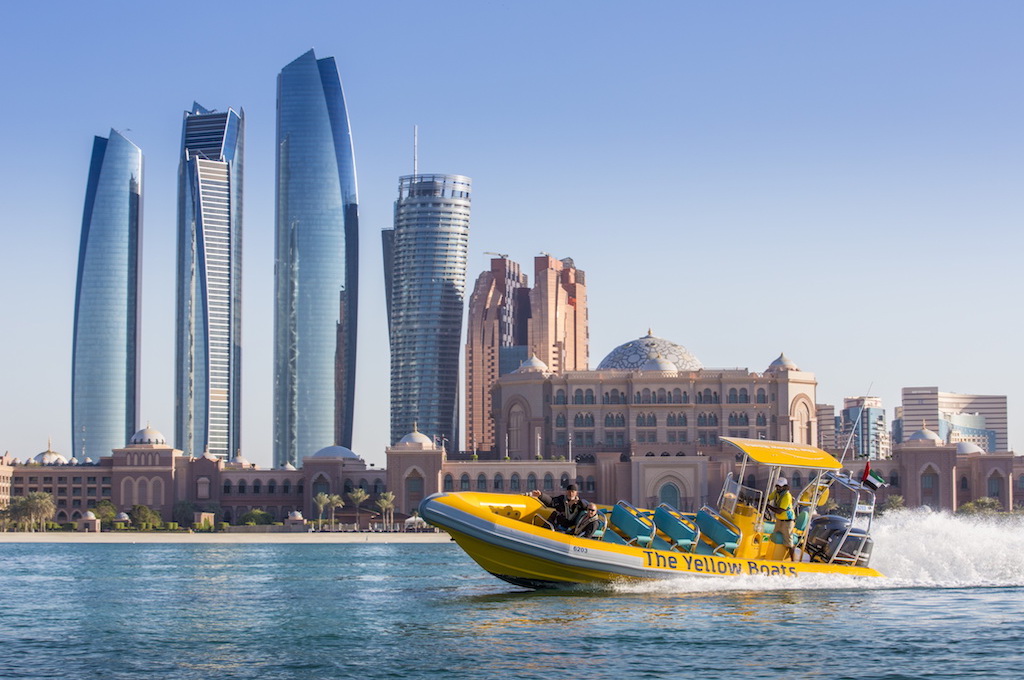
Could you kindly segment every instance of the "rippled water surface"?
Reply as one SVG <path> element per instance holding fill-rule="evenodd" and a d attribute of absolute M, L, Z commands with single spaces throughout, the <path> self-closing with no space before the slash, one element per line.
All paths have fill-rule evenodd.
<path fill-rule="evenodd" d="M 978 522 L 925 513 L 905 513 L 883 520 L 877 528 L 875 565 L 891 578 L 869 582 L 833 577 L 789 579 L 752 577 L 731 581 L 695 577 L 602 590 L 530 593 L 485 574 L 454 545 L 114 545 L 0 544 L 3 572 L 0 587 L 0 678 L 459 678 L 548 678 L 565 672 L 576 678 L 678 678 L 1020 678 L 1024 655 L 1024 533 L 1022 525 Z"/>

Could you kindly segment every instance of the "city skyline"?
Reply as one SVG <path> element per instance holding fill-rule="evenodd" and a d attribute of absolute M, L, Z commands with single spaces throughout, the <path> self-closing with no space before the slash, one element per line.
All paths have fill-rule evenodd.
<path fill-rule="evenodd" d="M 1024 177 L 1019 121 L 1022 95 L 1012 87 L 1024 49 L 1017 36 L 1024 9 L 1008 4 L 940 3 L 918 6 L 662 7 L 654 15 L 626 16 L 613 4 L 595 3 L 586 13 L 529 2 L 512 7 L 461 6 L 445 19 L 315 2 L 315 14 L 209 8 L 211 20 L 240 27 L 198 54 L 183 54 L 173 39 L 150 28 L 177 20 L 172 8 L 153 7 L 120 16 L 129 29 L 116 45 L 89 40 L 105 12 L 71 5 L 54 18 L 33 7 L 14 7 L 10 20 L 21 29 L 0 47 L 10 63 L 9 96 L 36 112 L 4 111 L 9 148 L 20 162 L 3 170 L 6 206 L 3 305 L 10 330 L 0 342 L 5 387 L 0 447 L 21 458 L 41 451 L 50 435 L 55 449 L 70 454 L 70 375 L 77 236 L 91 138 L 113 126 L 145 151 L 141 422 L 173 431 L 173 373 L 175 188 L 182 102 L 229 103 L 246 108 L 246 247 L 244 287 L 243 448 L 247 459 L 271 463 L 275 73 L 310 46 L 335 56 L 344 76 L 352 127 L 359 142 L 361 222 L 374 232 L 390 223 L 395 179 L 411 169 L 411 125 L 419 123 L 422 169 L 460 172 L 475 178 L 474 227 L 467 266 L 471 277 L 486 268 L 489 250 L 526 262 L 540 250 L 570 255 L 587 268 L 593 360 L 646 330 L 689 347 L 710 366 L 763 366 L 782 351 L 819 378 L 818 401 L 839 405 L 849 395 L 879 395 L 890 418 L 904 386 L 937 385 L 954 393 L 1008 395 L 1010 448 L 1024 424 L 1023 374 L 1011 341 L 1022 320 L 1011 302 L 1023 291 L 1015 272 L 1024 213 L 1016 194 Z M 388 351 L 378 244 L 371 236 L 360 245 L 363 264 L 356 453 L 379 463 L 388 439 Z M 432 64 L 461 63 L 451 89 L 407 74 L 429 52 Z M 850 291 L 867 292 L 872 304 L 858 310 Z M 538 48 L 511 60 L 523 38 Z M 339 39 L 339 23 L 361 27 Z M 435 41 L 432 36 L 454 34 L 460 41 Z M 980 334 L 972 321 L 989 320 Z M 16 295 L 28 281 L 32 295 Z"/>

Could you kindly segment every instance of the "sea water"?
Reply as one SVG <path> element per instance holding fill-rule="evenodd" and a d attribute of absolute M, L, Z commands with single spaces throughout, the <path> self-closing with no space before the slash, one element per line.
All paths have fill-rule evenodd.
<path fill-rule="evenodd" d="M 1014 521 L 975 520 L 908 510 L 877 521 L 873 564 L 889 578 L 867 580 L 831 576 L 711 578 L 696 576 L 603 589 L 527 592 L 482 572 L 455 544 L 210 545 L 0 544 L 0 678 L 203 678 L 546 678 L 563 675 L 575 678 L 1021 678 L 1024 669 L 1024 525 Z"/>

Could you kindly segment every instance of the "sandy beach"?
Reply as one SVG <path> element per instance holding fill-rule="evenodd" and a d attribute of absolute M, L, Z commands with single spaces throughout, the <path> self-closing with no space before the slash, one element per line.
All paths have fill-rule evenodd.
<path fill-rule="evenodd" d="M 445 543 L 450 541 L 448 534 L 443 532 L 404 533 L 364 532 L 334 532 L 312 533 L 306 532 L 284 533 L 236 533 L 228 532 L 206 533 L 160 532 L 135 532 L 123 531 L 94 533 L 66 532 L 0 532 L 0 543 L 67 543 L 166 544 L 311 544 L 366 543 L 388 544 L 407 543 Z"/>

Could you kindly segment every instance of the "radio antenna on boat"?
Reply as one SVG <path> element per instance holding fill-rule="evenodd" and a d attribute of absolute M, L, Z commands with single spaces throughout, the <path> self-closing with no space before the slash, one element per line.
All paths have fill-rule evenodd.
<path fill-rule="evenodd" d="M 850 448 L 855 434 L 860 425 L 865 403 L 864 399 L 862 398 L 855 423 L 853 425 L 845 446 L 840 457 L 839 462 L 842 464 L 845 460 L 846 455 Z M 870 395 L 873 385 L 873 381 L 869 386 L 866 396 Z"/>

